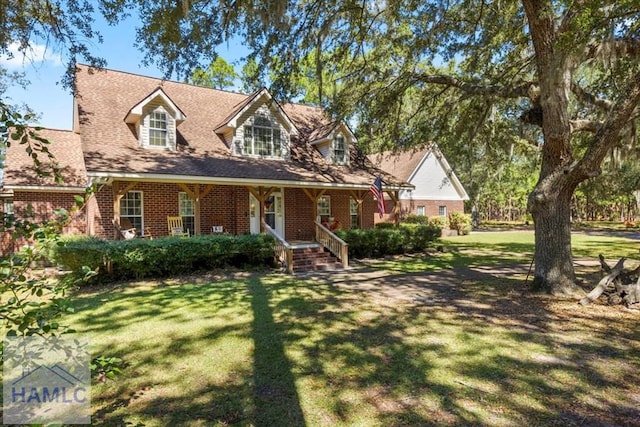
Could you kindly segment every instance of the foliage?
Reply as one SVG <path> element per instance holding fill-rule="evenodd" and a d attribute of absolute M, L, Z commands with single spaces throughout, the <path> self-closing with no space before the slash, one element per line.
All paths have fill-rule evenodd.
<path fill-rule="evenodd" d="M 198 67 L 194 70 L 188 80 L 189 83 L 199 86 L 220 89 L 226 89 L 234 86 L 235 80 L 238 76 L 232 65 L 226 62 L 222 57 L 219 56 L 205 69 Z"/>
<path fill-rule="evenodd" d="M 412 214 L 404 217 L 402 220 L 404 223 L 413 224 L 420 224 L 425 225 L 429 223 L 429 219 L 427 216 L 423 215 L 416 215 Z"/>
<path fill-rule="evenodd" d="M 25 246 L 19 251 L 0 260 L 0 292 L 2 296 L 0 308 L 0 320 L 3 329 L 8 336 L 55 335 L 70 331 L 69 328 L 59 323 L 59 318 L 68 310 L 69 302 L 66 296 L 73 284 L 68 281 L 60 281 L 56 278 L 40 277 L 32 273 L 33 265 L 43 261 L 49 246 L 57 241 L 61 225 L 67 216 L 65 211 L 57 211 L 59 217 L 39 224 L 23 220 L 18 222 L 12 215 L 3 215 L 2 231 L 11 230 L 16 238 L 27 238 L 33 241 L 32 246 Z"/>
<path fill-rule="evenodd" d="M 240 236 L 212 235 L 187 238 L 178 238 L 170 237 L 151 240 L 141 239 L 112 241 L 90 237 L 72 238 L 65 240 L 55 248 L 52 257 L 55 262 L 75 273 L 81 272 L 84 265 L 96 272 L 96 279 L 103 281 L 137 278 L 164 277 L 231 266 L 238 267 L 261 267 L 273 265 L 273 239 L 265 235 L 244 235 Z"/>
<path fill-rule="evenodd" d="M 441 216 L 436 216 L 429 218 L 429 225 L 430 225 L 439 229 L 439 230 L 443 230 L 448 228 L 449 226 L 449 221 L 447 217 Z"/>
<path fill-rule="evenodd" d="M 465 235 L 469 234 L 472 228 L 472 220 L 471 215 L 458 212 L 452 212 L 449 216 L 449 228 L 457 231 L 459 235 Z"/>
<path fill-rule="evenodd" d="M 341 230 L 335 232 L 342 239 L 348 243 L 349 255 L 358 258 L 383 257 L 387 255 L 421 252 L 432 246 L 435 241 L 440 237 L 441 230 L 431 225 L 411 224 L 401 224 L 397 228 L 391 224 L 391 227 L 379 227 L 372 229 L 363 229 Z"/>

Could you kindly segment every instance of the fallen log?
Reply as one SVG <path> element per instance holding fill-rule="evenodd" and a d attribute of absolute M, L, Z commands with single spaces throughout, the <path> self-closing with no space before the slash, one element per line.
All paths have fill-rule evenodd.
<path fill-rule="evenodd" d="M 609 274 L 601 279 L 597 286 L 588 294 L 580 300 L 580 304 L 585 305 L 594 301 L 604 293 L 607 289 L 618 277 L 622 272 L 625 259 L 624 257 L 619 260 L 613 268 L 610 268 L 606 263 L 603 256 L 599 254 L 599 257 L 603 270 Z"/>
<path fill-rule="evenodd" d="M 640 303 L 640 265 L 632 270 L 624 270 L 625 257 L 621 258 L 614 267 L 610 267 L 603 256 L 599 255 L 602 272 L 606 274 L 592 290 L 588 295 L 581 299 L 579 303 L 583 305 L 589 304 L 604 294 L 607 298 L 608 304 L 612 305 L 619 304 L 624 304 L 628 307 L 633 304 Z"/>

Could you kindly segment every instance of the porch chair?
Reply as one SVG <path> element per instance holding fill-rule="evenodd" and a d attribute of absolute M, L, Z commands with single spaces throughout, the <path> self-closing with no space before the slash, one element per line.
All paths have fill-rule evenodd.
<path fill-rule="evenodd" d="M 137 236 L 137 232 L 136 228 L 132 226 L 131 222 L 126 218 L 122 218 L 120 223 L 114 218 L 112 222 L 115 228 L 123 239 L 128 240 L 133 239 Z"/>
<path fill-rule="evenodd" d="M 168 227 L 168 231 L 170 236 L 176 236 L 189 237 L 190 233 L 188 229 L 186 230 L 184 229 L 182 217 L 180 216 L 167 216 Z"/>

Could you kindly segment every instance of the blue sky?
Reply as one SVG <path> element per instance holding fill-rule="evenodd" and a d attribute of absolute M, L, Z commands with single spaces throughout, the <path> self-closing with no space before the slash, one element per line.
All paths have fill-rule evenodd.
<path fill-rule="evenodd" d="M 62 88 L 59 83 L 65 70 L 64 61 L 53 49 L 45 49 L 41 45 L 36 45 L 32 55 L 26 60 L 19 54 L 9 63 L 5 58 L 0 58 L 0 64 L 9 70 L 26 71 L 28 80 L 32 83 L 25 89 L 13 87 L 6 92 L 7 102 L 13 104 L 27 104 L 36 112 L 40 114 L 40 120 L 36 123 L 45 127 L 59 129 L 71 129 L 73 113 L 73 102 L 71 94 Z M 107 62 L 107 68 L 155 77 L 161 77 L 162 73 L 156 68 L 147 68 L 140 65 L 144 55 L 134 46 L 135 38 L 135 21 L 130 18 L 115 27 L 111 27 L 100 21 L 96 23 L 96 27 L 101 33 L 104 39 L 103 43 L 94 45 L 93 54 L 105 58 Z M 236 41 L 228 45 L 221 46 L 218 53 L 230 63 L 237 62 L 242 56 L 247 54 L 247 50 Z M 240 67 L 236 65 L 236 71 L 240 73 Z"/>

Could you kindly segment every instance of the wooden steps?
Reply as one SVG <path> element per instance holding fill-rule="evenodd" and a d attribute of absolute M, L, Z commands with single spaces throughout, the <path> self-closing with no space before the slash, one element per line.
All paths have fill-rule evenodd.
<path fill-rule="evenodd" d="M 313 271 L 324 271 L 343 270 L 343 263 L 322 246 L 318 244 L 308 244 L 306 245 L 294 246 L 293 253 L 293 259 L 294 273 L 303 273 Z"/>

